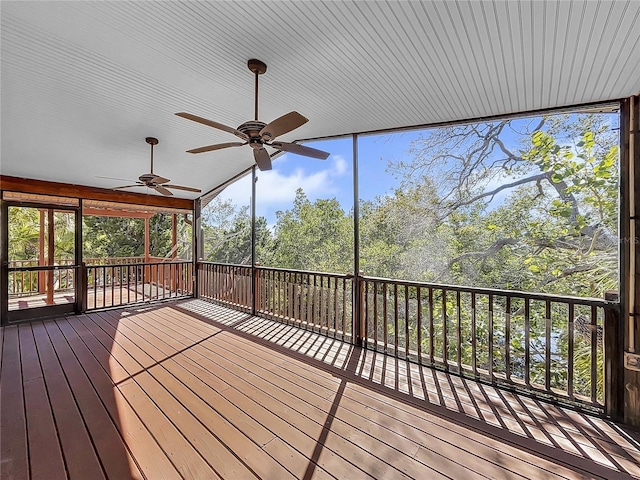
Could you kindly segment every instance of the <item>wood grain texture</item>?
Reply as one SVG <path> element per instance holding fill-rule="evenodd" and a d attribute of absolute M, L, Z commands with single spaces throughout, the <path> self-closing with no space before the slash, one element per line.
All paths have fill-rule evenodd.
<path fill-rule="evenodd" d="M 640 446 L 633 433 L 607 421 L 371 352 L 310 332 L 198 300 L 99 312 L 0 329 L 2 432 L 2 478 L 99 478 L 119 479 L 196 478 L 216 479 L 445 478 L 565 479 L 592 478 L 640 479 Z M 50 476 L 41 475 L 48 467 Z"/>

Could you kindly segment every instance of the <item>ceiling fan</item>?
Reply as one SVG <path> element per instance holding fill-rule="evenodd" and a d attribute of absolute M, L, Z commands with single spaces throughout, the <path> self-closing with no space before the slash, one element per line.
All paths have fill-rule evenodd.
<path fill-rule="evenodd" d="M 264 146 L 269 146 L 278 150 L 324 160 L 328 157 L 330 153 L 293 143 L 274 141 L 275 138 L 291 131 L 308 122 L 307 118 L 295 111 L 290 112 L 266 124 L 258 120 L 258 76 L 265 73 L 267 68 L 266 64 L 256 59 L 249 59 L 248 64 L 249 70 L 255 74 L 255 119 L 246 122 L 236 128 L 231 127 L 184 112 L 176 113 L 176 115 L 217 129 L 231 133 L 243 140 L 243 142 L 230 142 L 206 146 L 186 151 L 194 154 L 247 145 L 252 147 L 255 161 L 260 170 L 268 170 L 272 168 L 270 155 Z"/>
<path fill-rule="evenodd" d="M 202 191 L 196 188 L 177 185 L 169 184 L 170 180 L 153 173 L 153 147 L 159 143 L 158 139 L 151 137 L 146 137 L 145 140 L 151 147 L 151 168 L 150 172 L 139 176 L 137 181 L 134 184 L 115 187 L 114 190 L 126 189 L 127 188 L 141 187 L 141 186 L 150 188 L 165 196 L 171 196 L 174 194 L 168 189 L 174 189 L 198 193 Z M 127 180 L 113 177 L 105 177 L 99 176 L 96 178 L 104 178 L 118 180 Z"/>

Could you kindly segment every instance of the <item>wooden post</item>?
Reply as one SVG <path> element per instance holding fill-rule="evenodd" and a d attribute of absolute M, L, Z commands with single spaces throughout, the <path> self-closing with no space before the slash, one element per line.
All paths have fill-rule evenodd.
<path fill-rule="evenodd" d="M 618 292 L 605 292 L 605 300 L 612 303 L 604 312 L 604 348 L 605 370 L 604 374 L 605 384 L 605 413 L 611 418 L 617 421 L 621 421 L 624 416 L 624 370 L 623 366 L 624 336 L 624 324 L 620 309 Z"/>
<path fill-rule="evenodd" d="M 632 355 L 640 355 L 640 331 L 638 319 L 640 311 L 640 290 L 638 286 L 638 272 L 640 268 L 640 236 L 637 225 L 637 216 L 640 211 L 640 196 L 637 192 L 640 185 L 640 96 L 633 96 L 621 101 L 620 128 L 620 200 L 621 204 L 620 225 L 621 277 L 622 281 L 621 290 L 622 333 L 626 352 Z M 631 366 L 624 368 L 624 422 L 636 426 L 640 426 L 640 370 Z"/>
<path fill-rule="evenodd" d="M 257 177 L 255 164 L 252 170 L 252 182 L 251 205 L 251 266 L 252 276 L 254 280 L 251 284 L 252 285 L 251 298 L 252 296 L 251 305 L 251 314 L 256 316 L 257 306 L 256 297 L 258 290 L 259 273 L 256 268 L 257 263 L 256 250 L 256 187 Z"/>
<path fill-rule="evenodd" d="M 144 234 L 144 263 L 147 264 L 150 262 L 150 217 L 145 215 Z M 150 267 L 147 265 L 145 265 L 144 270 L 144 276 L 143 283 L 150 283 Z"/>
<path fill-rule="evenodd" d="M 76 303 L 76 308 L 75 313 L 78 314 L 86 312 L 88 301 L 88 281 L 86 264 L 82 261 L 76 271 L 76 296 L 77 294 Z"/>
<path fill-rule="evenodd" d="M 8 206 L 6 202 L 0 202 L 0 325 L 5 325 L 8 320 L 8 305 L 9 299 L 8 270 L 9 266 L 8 259 L 8 243 L 9 239 L 8 232 Z M 0 188 L 0 196 L 2 192 Z"/>
<path fill-rule="evenodd" d="M 54 209 L 48 209 L 48 223 L 47 227 L 48 233 L 48 266 L 53 266 L 55 262 L 55 249 L 54 226 Z M 49 270 L 47 273 L 47 292 L 46 303 L 50 305 L 54 304 L 54 270 Z"/>
<path fill-rule="evenodd" d="M 45 209 L 40 209 L 39 240 L 39 245 L 38 266 L 46 266 L 45 251 Z M 46 272 L 41 270 L 38 274 L 38 294 L 44 294 L 46 289 Z"/>
<path fill-rule="evenodd" d="M 177 216 L 174 212 L 174 214 L 172 214 L 172 243 L 171 258 L 176 260 L 177 256 Z"/>

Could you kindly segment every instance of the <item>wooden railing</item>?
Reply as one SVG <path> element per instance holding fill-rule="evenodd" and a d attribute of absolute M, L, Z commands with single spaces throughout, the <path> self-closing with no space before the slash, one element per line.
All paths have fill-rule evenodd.
<path fill-rule="evenodd" d="M 255 308 L 255 314 L 264 317 L 293 324 L 347 340 L 351 340 L 352 322 L 352 285 L 351 276 L 347 275 L 257 267 L 255 271 L 254 285 L 252 287 L 252 270 L 251 266 L 219 264 L 208 262 L 198 262 L 198 293 L 200 298 L 215 301 L 248 312 Z M 255 306 L 251 301 L 255 294 Z"/>
<path fill-rule="evenodd" d="M 256 269 L 256 314 L 271 319 L 290 323 L 328 335 L 350 341 L 352 337 L 352 327 L 353 311 L 352 276 L 348 275 L 290 270 L 260 267 Z"/>
<path fill-rule="evenodd" d="M 104 265 L 87 265 L 83 267 L 86 277 L 86 287 L 85 310 L 91 310 L 123 305 L 193 296 L 193 263 L 189 261 L 171 261 L 159 263 L 131 263 Z"/>
<path fill-rule="evenodd" d="M 106 257 L 102 258 L 98 257 L 90 258 L 84 258 L 83 261 L 87 266 L 110 265 L 137 264 L 145 263 L 145 257 L 141 256 L 134 256 L 132 257 Z"/>
<path fill-rule="evenodd" d="M 45 269 L 33 267 L 39 267 L 38 260 L 14 260 L 9 262 L 8 279 L 8 288 L 10 297 L 18 297 L 44 293 L 48 280 L 48 275 L 52 275 L 53 288 L 56 292 L 72 290 L 75 286 L 74 265 L 73 259 L 57 259 L 55 262 L 55 268 Z"/>
<path fill-rule="evenodd" d="M 490 289 L 411 282 L 381 278 L 255 267 L 198 262 L 199 296 L 264 317 L 345 339 L 377 351 L 450 372 L 590 410 L 611 412 L 612 401 L 618 409 L 620 397 L 614 399 L 612 383 L 619 380 L 605 377 L 605 366 L 610 373 L 620 370 L 620 366 L 605 363 L 619 361 L 620 353 L 615 345 L 618 337 L 619 302 L 605 300 Z M 605 340 L 609 354 L 605 359 Z"/>
<path fill-rule="evenodd" d="M 218 264 L 207 262 L 198 262 L 198 293 L 200 298 L 215 301 L 249 313 L 252 309 L 252 276 L 251 267 L 240 265 Z"/>
<path fill-rule="evenodd" d="M 602 409 L 604 405 L 604 332 L 605 314 L 617 311 L 618 305 L 601 300 L 510 291 L 409 282 L 361 276 L 362 337 L 366 347 L 438 368 L 536 393 L 540 395 Z"/>
<path fill-rule="evenodd" d="M 45 293 L 47 282 L 47 271 L 29 269 L 25 267 L 38 267 L 40 262 L 36 259 L 29 260 L 14 260 L 9 262 L 9 295 L 13 297 L 26 296 Z M 54 266 L 70 266 L 68 269 L 61 268 L 51 269 L 51 273 L 54 277 L 53 282 L 54 292 L 61 292 L 75 289 L 73 270 L 74 259 L 55 259 Z M 101 266 L 124 265 L 141 264 L 145 263 L 145 258 L 141 256 L 127 257 L 85 258 L 83 262 L 88 266 Z M 148 263 L 165 263 L 170 260 L 160 257 L 149 257 Z"/>

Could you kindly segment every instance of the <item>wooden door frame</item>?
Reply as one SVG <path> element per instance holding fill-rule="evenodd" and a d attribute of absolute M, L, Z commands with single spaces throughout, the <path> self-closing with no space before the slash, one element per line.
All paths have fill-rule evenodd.
<path fill-rule="evenodd" d="M 61 205 L 4 200 L 0 200 L 0 326 L 21 321 L 54 316 L 69 313 L 80 313 L 82 296 L 84 291 L 83 286 L 84 280 L 81 267 L 82 259 L 82 201 L 78 200 L 78 205 Z M 75 271 L 74 292 L 74 302 L 62 305 L 56 305 L 13 311 L 9 312 L 9 294 L 8 290 L 9 268 L 9 261 L 8 254 L 9 240 L 8 223 L 9 207 L 35 208 L 74 213 L 75 226 L 74 239 L 74 267 Z"/>

